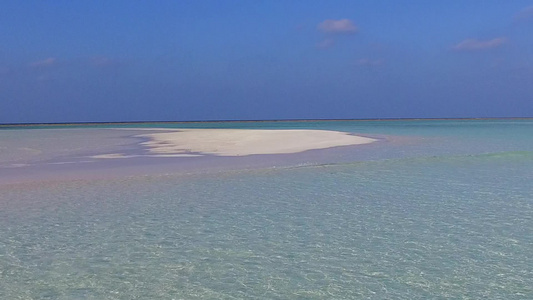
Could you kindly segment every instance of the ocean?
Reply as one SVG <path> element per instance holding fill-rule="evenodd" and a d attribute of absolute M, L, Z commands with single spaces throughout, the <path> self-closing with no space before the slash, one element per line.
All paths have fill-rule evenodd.
<path fill-rule="evenodd" d="M 271 122 L 151 123 L 118 125 L 7 127 L 0 129 L 0 299 L 529 299 L 533 299 L 533 119 L 489 120 L 412 120 Z M 134 130 L 111 130 L 110 127 L 135 128 L 206 128 L 317 129 L 343 131 L 379 139 L 376 143 L 289 154 L 239 157 L 147 158 Z M 92 160 L 91 155 L 114 152 L 137 154 L 134 159 Z"/>

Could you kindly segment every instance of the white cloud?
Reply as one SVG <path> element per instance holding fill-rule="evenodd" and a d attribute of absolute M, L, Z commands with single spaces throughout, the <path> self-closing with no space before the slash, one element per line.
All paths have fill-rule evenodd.
<path fill-rule="evenodd" d="M 523 9 L 515 15 L 514 19 L 518 21 L 520 21 L 528 19 L 533 19 L 533 6 L 530 6 Z"/>
<path fill-rule="evenodd" d="M 122 62 L 115 59 L 104 56 L 96 56 L 89 59 L 92 66 L 97 67 L 114 67 L 121 66 Z"/>
<path fill-rule="evenodd" d="M 464 40 L 452 47 L 453 50 L 458 51 L 469 51 L 482 50 L 500 47 L 507 42 L 507 38 L 503 37 L 491 39 L 490 40 L 468 39 Z"/>
<path fill-rule="evenodd" d="M 360 66 L 366 66 L 373 67 L 380 66 L 384 64 L 384 60 L 382 59 L 376 59 L 362 58 L 357 61 L 356 64 Z"/>
<path fill-rule="evenodd" d="M 328 19 L 317 25 L 319 31 L 330 34 L 352 34 L 358 32 L 358 28 L 351 20 L 347 19 L 334 20 L 332 19 Z"/>
<path fill-rule="evenodd" d="M 55 65 L 57 62 L 56 58 L 53 58 L 52 57 L 39 61 L 34 62 L 29 64 L 30 67 L 47 67 Z"/>
<path fill-rule="evenodd" d="M 326 38 L 317 44 L 317 47 L 321 49 L 326 49 L 331 47 L 334 46 L 335 42 L 334 39 L 330 38 Z"/>

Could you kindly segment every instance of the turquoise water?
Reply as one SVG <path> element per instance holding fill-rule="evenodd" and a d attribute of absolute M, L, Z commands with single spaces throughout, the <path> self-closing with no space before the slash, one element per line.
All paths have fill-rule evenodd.
<path fill-rule="evenodd" d="M 118 176 L 111 178 L 40 181 L 0 185 L 0 299 L 445 299 L 533 299 L 533 126 L 532 120 L 485 121 L 410 121 L 199 124 L 194 126 L 246 126 L 250 128 L 306 128 L 341 130 L 379 137 L 382 141 L 368 147 L 351 147 L 264 160 L 252 167 L 240 168 L 239 161 L 230 160 L 233 167 L 220 168 L 215 172 L 163 173 L 135 171 L 135 176 Z M 74 157 L 84 151 L 93 152 L 123 149 L 133 146 L 132 140 L 106 131 L 95 130 L 82 133 L 101 146 L 85 151 L 78 131 L 71 131 L 71 141 L 54 141 L 70 145 L 70 150 L 52 158 L 44 149 L 31 163 Z M 0 131 L 2 146 L 10 149 L 6 136 L 11 136 L 10 144 L 48 148 L 38 138 L 49 140 L 57 131 L 38 130 Z M 22 161 L 27 155 L 3 159 L 5 164 Z"/>

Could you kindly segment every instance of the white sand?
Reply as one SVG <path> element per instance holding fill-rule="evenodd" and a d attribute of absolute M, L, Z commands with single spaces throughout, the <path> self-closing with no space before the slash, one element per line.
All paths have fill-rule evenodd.
<path fill-rule="evenodd" d="M 317 149 L 322 149 L 340 146 L 367 144 L 377 140 L 369 138 L 351 135 L 345 132 L 321 130 L 263 130 L 241 129 L 180 129 L 175 131 L 138 135 L 150 139 L 142 144 L 150 148 L 151 153 L 159 155 L 197 153 L 224 156 L 241 156 L 257 154 L 275 154 L 294 153 Z"/>

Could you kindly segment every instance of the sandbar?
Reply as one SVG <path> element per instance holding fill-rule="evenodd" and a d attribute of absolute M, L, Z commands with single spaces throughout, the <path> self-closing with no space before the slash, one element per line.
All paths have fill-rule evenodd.
<path fill-rule="evenodd" d="M 346 132 L 323 130 L 291 130 L 225 129 L 183 129 L 175 130 L 169 129 L 169 132 L 160 132 L 138 135 L 137 137 L 148 138 L 141 144 L 147 147 L 152 154 L 159 155 L 196 153 L 219 156 L 240 156 L 264 154 L 285 154 L 343 146 L 367 144 L 377 141 L 371 138 L 353 135 Z"/>
<path fill-rule="evenodd" d="M 90 156 L 90 158 L 103 159 L 111 159 L 124 158 L 145 157 L 197 157 L 202 155 L 196 154 L 175 153 L 171 154 L 165 154 L 143 155 L 128 155 L 120 153 L 111 153 L 109 154 L 102 154 L 98 155 Z"/>

